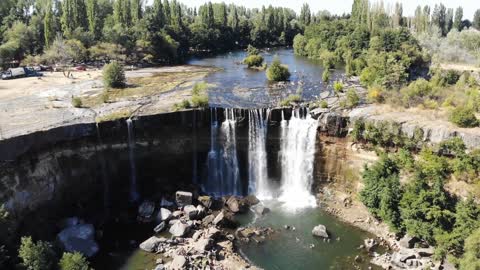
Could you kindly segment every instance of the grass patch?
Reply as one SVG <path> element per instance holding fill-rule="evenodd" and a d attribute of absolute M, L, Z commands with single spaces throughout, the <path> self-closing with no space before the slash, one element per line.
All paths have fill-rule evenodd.
<path fill-rule="evenodd" d="M 96 122 L 99 123 L 117 120 L 120 119 L 128 118 L 131 116 L 132 112 L 131 110 L 122 110 L 120 111 L 116 111 L 109 114 L 104 115 L 96 117 Z"/>
<path fill-rule="evenodd" d="M 280 106 L 285 107 L 290 106 L 295 103 L 299 103 L 302 102 L 302 99 L 300 95 L 296 94 L 291 94 L 285 99 L 280 102 Z"/>

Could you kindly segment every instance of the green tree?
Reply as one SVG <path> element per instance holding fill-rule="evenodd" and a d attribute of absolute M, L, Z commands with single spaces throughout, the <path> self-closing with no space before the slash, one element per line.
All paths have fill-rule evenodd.
<path fill-rule="evenodd" d="M 480 30 L 480 9 L 479 9 L 475 11 L 473 20 L 472 25 L 472 26 L 478 30 Z"/>
<path fill-rule="evenodd" d="M 433 11 L 432 16 L 432 24 L 436 26 L 442 31 L 442 35 L 444 36 L 447 34 L 446 29 L 447 31 L 446 22 L 446 7 L 442 4 L 438 5 L 436 4 Z"/>
<path fill-rule="evenodd" d="M 54 16 L 52 8 L 52 3 L 50 0 L 44 17 L 44 35 L 46 48 L 48 48 L 52 41 L 53 41 L 54 35 Z"/>
<path fill-rule="evenodd" d="M 266 73 L 268 81 L 285 81 L 289 79 L 290 75 L 290 73 L 287 67 L 281 64 L 280 60 L 276 57 L 275 58 L 271 64 L 268 68 Z"/>
<path fill-rule="evenodd" d="M 92 35 L 97 36 L 99 28 L 98 27 L 98 1 L 96 0 L 87 0 L 86 3 L 88 26 L 89 31 Z"/>
<path fill-rule="evenodd" d="M 89 263 L 86 258 L 81 255 L 83 254 L 77 253 L 63 253 L 63 255 L 59 263 L 60 270 L 92 270 L 92 268 L 90 268 Z"/>
<path fill-rule="evenodd" d="M 126 83 L 126 79 L 124 70 L 121 64 L 115 61 L 105 66 L 103 70 L 103 79 L 105 87 L 114 88 L 120 88 L 124 87 Z"/>
<path fill-rule="evenodd" d="M 141 0 L 131 0 L 131 12 L 130 10 L 131 15 L 130 16 L 133 24 L 136 24 L 142 17 L 142 4 Z"/>
<path fill-rule="evenodd" d="M 56 260 L 56 256 L 50 243 L 41 241 L 34 242 L 31 237 L 21 237 L 21 244 L 19 250 L 19 256 L 22 260 L 22 264 L 29 270 L 49 270 L 53 269 Z"/>
<path fill-rule="evenodd" d="M 87 24 L 87 19 L 86 8 L 84 0 L 64 0 L 62 3 L 62 15 L 61 19 L 62 29 L 64 34 L 68 36 L 71 32 L 80 27 L 85 28 L 86 30 Z"/>
<path fill-rule="evenodd" d="M 370 167 L 366 167 L 362 175 L 363 180 L 365 187 L 360 193 L 360 199 L 374 216 L 383 220 L 395 231 L 399 231 L 401 227 L 401 222 L 399 208 L 399 203 L 402 196 L 402 190 L 400 186 L 399 175 L 399 169 L 394 161 L 384 154 L 375 164 Z"/>
<path fill-rule="evenodd" d="M 127 27 L 131 25 L 131 12 L 130 0 L 115 0 L 114 5 L 114 15 L 115 23 Z"/>
<path fill-rule="evenodd" d="M 473 110 L 469 108 L 462 107 L 458 107 L 458 108 L 453 109 L 449 117 L 449 121 L 459 126 L 459 127 L 468 128 L 477 127 L 479 123 L 479 122 L 475 115 Z"/>
<path fill-rule="evenodd" d="M 459 31 L 462 31 L 463 29 L 463 9 L 462 7 L 458 7 L 455 12 L 455 16 L 453 24 L 453 27 Z"/>
<path fill-rule="evenodd" d="M 310 25 L 311 21 L 311 13 L 309 5 L 306 3 L 304 3 L 301 9 L 300 17 L 299 20 L 301 24 L 305 26 Z"/>
<path fill-rule="evenodd" d="M 465 252 L 464 256 L 460 259 L 460 265 L 459 270 L 476 270 L 480 269 L 480 229 L 477 229 L 466 239 L 464 248 Z"/>

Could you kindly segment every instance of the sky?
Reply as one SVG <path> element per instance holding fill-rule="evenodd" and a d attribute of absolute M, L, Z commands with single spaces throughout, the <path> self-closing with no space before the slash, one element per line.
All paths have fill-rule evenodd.
<path fill-rule="evenodd" d="M 238 5 L 242 5 L 249 8 L 259 8 L 263 5 L 267 6 L 269 5 L 293 8 L 296 12 L 299 12 L 302 4 L 304 1 L 310 5 L 312 11 L 327 10 L 334 14 L 350 13 L 353 0 L 293 0 L 236 0 L 238 1 L 225 0 L 221 1 L 211 0 L 211 2 L 217 2 L 234 3 Z M 480 9 L 480 0 L 445 0 L 441 1 L 437 0 L 384 0 L 385 5 L 393 7 L 396 2 L 402 2 L 405 16 L 413 15 L 415 10 L 418 5 L 428 5 L 432 6 L 432 11 L 434 5 L 441 2 L 448 8 L 457 8 L 458 6 L 462 6 L 464 10 L 464 19 L 468 19 L 472 20 L 475 10 Z M 178 0 L 181 2 L 192 7 L 204 4 L 207 0 Z"/>

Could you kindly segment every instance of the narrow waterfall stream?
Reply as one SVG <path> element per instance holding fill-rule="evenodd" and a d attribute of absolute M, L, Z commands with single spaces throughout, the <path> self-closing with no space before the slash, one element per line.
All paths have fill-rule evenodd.
<path fill-rule="evenodd" d="M 248 135 L 249 143 L 248 151 L 249 175 L 249 193 L 254 194 L 260 199 L 271 199 L 273 194 L 268 180 L 267 159 L 267 151 L 266 151 L 268 119 L 269 118 L 270 110 L 258 109 L 248 110 L 249 118 L 249 137 Z"/>
<path fill-rule="evenodd" d="M 133 202 L 137 201 L 139 198 L 137 187 L 136 163 L 135 160 L 135 143 L 133 127 L 133 123 L 131 119 L 127 119 L 126 121 L 128 130 L 128 143 L 129 151 L 130 173 L 130 200 Z"/>
<path fill-rule="evenodd" d="M 225 121 L 224 121 L 219 128 L 218 120 L 217 109 L 212 109 L 211 114 L 211 147 L 208 156 L 207 166 L 208 168 L 208 173 L 207 178 L 203 186 L 204 191 L 217 197 L 228 195 L 242 195 L 242 188 L 237 154 L 236 137 L 236 115 L 234 109 L 225 109 L 224 114 Z M 218 142 L 222 139 L 223 143 Z"/>
<path fill-rule="evenodd" d="M 317 127 L 317 120 L 313 119 L 308 112 L 303 118 L 299 110 L 292 111 L 292 118 L 288 121 L 282 118 L 281 125 L 281 165 L 282 171 L 281 184 L 281 194 L 279 200 L 285 203 L 287 209 L 295 209 L 307 207 L 316 207 L 316 201 L 310 190 L 313 180 L 314 159 Z"/>

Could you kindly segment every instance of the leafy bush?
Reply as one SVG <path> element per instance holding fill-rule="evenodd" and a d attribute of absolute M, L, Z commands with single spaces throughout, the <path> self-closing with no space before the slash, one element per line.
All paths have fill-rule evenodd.
<path fill-rule="evenodd" d="M 78 253 L 64 253 L 59 263 L 60 270 L 92 270 L 89 266 L 89 262 L 87 260 L 82 254 Z"/>
<path fill-rule="evenodd" d="M 183 101 L 179 103 L 175 103 L 174 106 L 174 111 L 177 111 L 186 109 L 191 108 L 191 106 L 190 101 L 186 100 L 183 100 Z"/>
<path fill-rule="evenodd" d="M 72 106 L 76 108 L 81 108 L 82 106 L 82 102 L 81 98 L 77 97 L 72 97 L 71 102 Z"/>
<path fill-rule="evenodd" d="M 368 92 L 367 97 L 368 101 L 376 103 L 381 103 L 385 100 L 384 95 L 384 91 L 382 87 L 378 86 L 372 86 L 368 88 Z"/>
<path fill-rule="evenodd" d="M 297 55 L 303 56 L 307 56 L 307 51 L 306 53 L 305 48 L 307 44 L 307 39 L 301 34 L 297 34 L 294 38 L 293 43 L 294 53 Z"/>
<path fill-rule="evenodd" d="M 324 108 L 328 108 L 328 102 L 326 100 L 322 100 L 320 103 L 320 107 L 326 109 Z"/>
<path fill-rule="evenodd" d="M 326 68 L 322 74 L 322 78 L 323 82 L 328 83 L 330 79 L 331 74 L 330 70 L 327 69 Z"/>
<path fill-rule="evenodd" d="M 105 86 L 111 88 L 120 88 L 124 87 L 126 83 L 126 79 L 124 70 L 122 66 L 122 65 L 115 61 L 114 61 L 109 64 L 106 65 L 103 70 L 103 78 Z"/>
<path fill-rule="evenodd" d="M 54 251 L 50 243 L 41 241 L 34 243 L 31 237 L 21 237 L 21 245 L 19 249 L 19 256 L 23 262 L 22 264 L 29 270 L 49 270 L 53 269 L 56 260 Z"/>
<path fill-rule="evenodd" d="M 208 88 L 208 84 L 204 82 L 197 82 L 199 83 L 195 83 L 192 89 L 192 95 L 199 95 L 205 92 Z"/>
<path fill-rule="evenodd" d="M 200 95 L 194 95 L 191 100 L 191 106 L 194 108 L 201 108 L 208 107 L 209 104 L 209 100 L 208 95 L 204 94 Z"/>
<path fill-rule="evenodd" d="M 365 130 L 365 122 L 362 120 L 356 120 L 353 125 L 353 128 L 351 134 L 350 134 L 353 140 L 353 141 L 358 142 L 362 141 L 364 139 L 363 134 Z"/>
<path fill-rule="evenodd" d="M 452 110 L 449 117 L 449 121 L 455 124 L 460 127 L 465 128 L 471 128 L 479 126 L 479 122 L 475 115 L 473 110 L 468 108 L 465 108 L 459 107 Z"/>
<path fill-rule="evenodd" d="M 423 97 L 427 97 L 431 94 L 433 89 L 430 83 L 426 80 L 422 78 L 413 82 L 407 87 L 402 89 L 400 92 L 402 95 L 402 100 L 405 106 L 410 107 L 423 103 Z"/>
<path fill-rule="evenodd" d="M 301 96 L 296 94 L 291 94 L 293 95 L 290 95 L 285 99 L 280 102 L 280 106 L 285 107 L 289 106 L 293 103 L 298 103 L 302 101 L 302 100 Z"/>
<path fill-rule="evenodd" d="M 249 68 L 256 67 L 261 67 L 263 63 L 264 59 L 262 56 L 258 55 L 250 55 L 243 60 L 244 64 L 246 64 Z"/>
<path fill-rule="evenodd" d="M 276 57 L 274 60 L 267 70 L 266 74 L 269 81 L 285 81 L 289 79 L 290 77 L 290 73 L 287 66 L 281 64 L 280 60 Z"/>
<path fill-rule="evenodd" d="M 247 52 L 248 56 L 257 55 L 261 54 L 260 53 L 260 51 L 255 47 L 249 44 L 247 48 Z"/>
<path fill-rule="evenodd" d="M 343 92 L 344 87 L 343 83 L 339 81 L 335 81 L 333 86 L 334 90 L 337 95 L 342 92 Z"/>
<path fill-rule="evenodd" d="M 346 97 L 345 102 L 343 107 L 350 109 L 355 107 L 359 105 L 360 99 L 357 93 L 354 89 L 349 89 L 346 94 Z"/>

